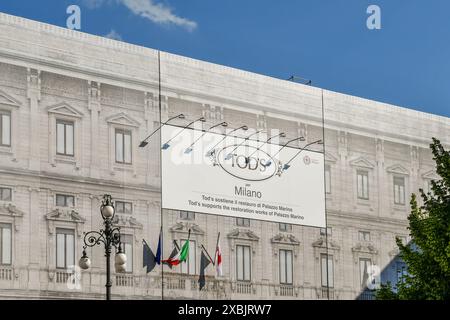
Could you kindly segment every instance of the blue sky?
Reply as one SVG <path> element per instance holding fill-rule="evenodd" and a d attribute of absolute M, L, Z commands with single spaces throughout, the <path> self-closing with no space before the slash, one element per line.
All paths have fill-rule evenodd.
<path fill-rule="evenodd" d="M 139 0 L 1 0 L 0 11 L 65 27 L 67 18 L 66 9 L 72 3 L 81 7 L 81 31 L 104 36 L 109 34 L 120 38 L 124 41 L 279 78 L 286 79 L 293 75 L 312 80 L 313 85 L 327 89 L 450 117 L 450 0 L 289 0 L 277 1 L 255 0 Z M 381 8 L 381 30 L 370 30 L 366 27 L 367 7 L 373 3 Z"/>

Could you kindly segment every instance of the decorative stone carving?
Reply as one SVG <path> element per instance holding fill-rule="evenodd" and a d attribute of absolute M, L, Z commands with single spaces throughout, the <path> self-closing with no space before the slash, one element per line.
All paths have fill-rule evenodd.
<path fill-rule="evenodd" d="M 364 253 L 373 254 L 377 254 L 378 252 L 372 244 L 367 244 L 359 243 L 352 247 L 352 252 L 355 253 Z"/>
<path fill-rule="evenodd" d="M 58 208 L 50 212 L 45 216 L 47 220 L 53 220 L 66 221 L 80 223 L 84 223 L 85 219 L 81 217 L 79 213 L 74 210 L 65 210 Z"/>
<path fill-rule="evenodd" d="M 71 117 L 79 118 L 83 117 L 83 113 L 72 106 L 68 103 L 64 101 L 63 102 L 47 107 L 47 109 L 48 113 L 52 113 Z"/>
<path fill-rule="evenodd" d="M 325 237 L 320 237 L 320 238 L 312 243 L 312 246 L 315 248 L 319 248 L 326 249 L 327 247 L 327 243 Z M 331 250 L 340 250 L 340 247 L 335 241 L 328 239 L 328 249 Z"/>
<path fill-rule="evenodd" d="M 66 210 L 59 208 L 57 208 L 45 215 L 48 225 L 48 231 L 50 235 L 53 235 L 55 231 L 55 224 L 60 223 L 75 223 L 78 237 L 81 237 L 81 229 L 80 224 L 84 224 L 85 220 L 79 213 L 74 210 L 70 209 Z"/>
<path fill-rule="evenodd" d="M 14 228 L 17 232 L 18 231 L 20 230 L 20 220 L 17 218 L 21 218 L 24 216 L 24 212 L 17 208 L 15 205 L 11 204 L 5 204 L 1 206 L 0 207 L 0 216 L 4 216 L 9 217 L 12 219 Z"/>
<path fill-rule="evenodd" d="M 175 225 L 170 228 L 170 230 L 173 234 L 175 232 L 184 233 L 188 233 L 190 229 L 192 235 L 193 234 L 200 235 L 204 235 L 205 233 L 197 224 L 188 222 L 177 222 Z"/>
<path fill-rule="evenodd" d="M 0 215 L 5 215 L 13 217 L 22 217 L 24 214 L 24 212 L 17 208 L 15 205 L 11 204 L 5 204 L 1 206 L 0 207 Z"/>
<path fill-rule="evenodd" d="M 140 123 L 124 112 L 123 112 L 110 116 L 105 120 L 109 123 L 110 123 L 127 126 L 135 127 L 139 127 Z"/>
<path fill-rule="evenodd" d="M 401 165 L 400 164 L 396 164 L 387 168 L 387 171 L 390 173 L 404 175 L 409 175 L 409 173 L 407 169 Z"/>
<path fill-rule="evenodd" d="M 375 167 L 373 163 L 363 157 L 359 157 L 355 159 L 350 161 L 349 164 L 352 166 L 363 168 L 372 169 Z"/>
<path fill-rule="evenodd" d="M 254 241 L 259 241 L 260 238 L 252 231 L 250 230 L 235 229 L 226 235 L 230 239 L 236 239 Z"/>
<path fill-rule="evenodd" d="M 116 225 L 120 227 L 126 227 L 130 228 L 141 229 L 143 228 L 143 224 L 138 221 L 135 217 L 123 215 L 116 214 L 114 217 L 113 222 Z"/>
<path fill-rule="evenodd" d="M 21 102 L 13 97 L 2 90 L 0 90 L 0 105 L 5 105 L 15 107 L 19 107 L 21 106 Z"/>
<path fill-rule="evenodd" d="M 276 244 L 282 244 L 299 246 L 300 244 L 300 242 L 294 235 L 290 234 L 286 234 L 280 233 L 276 235 L 271 239 L 271 243 Z"/>

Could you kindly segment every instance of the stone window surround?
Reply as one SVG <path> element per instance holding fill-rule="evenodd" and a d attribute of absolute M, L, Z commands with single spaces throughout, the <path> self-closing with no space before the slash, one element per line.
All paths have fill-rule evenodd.
<path fill-rule="evenodd" d="M 19 108 L 21 107 L 21 103 L 16 99 L 0 89 L 0 98 L 4 98 L 0 102 L 0 110 L 5 111 L 10 113 L 10 146 L 0 146 L 0 155 L 3 154 L 10 155 L 13 161 L 17 161 L 16 157 L 17 143 L 20 140 L 19 135 Z"/>
<path fill-rule="evenodd" d="M 140 123 L 135 120 L 124 112 L 110 116 L 106 118 L 106 121 L 108 126 L 109 148 L 109 169 L 111 175 L 115 175 L 117 171 L 131 171 L 134 177 L 138 176 L 137 175 L 137 160 L 136 162 L 138 151 L 138 143 L 139 129 Z M 129 131 L 131 132 L 131 154 L 132 162 L 129 164 L 116 162 L 115 147 L 115 135 L 116 129 L 120 130 Z"/>
<path fill-rule="evenodd" d="M 49 143 L 49 161 L 52 166 L 56 167 L 58 163 L 66 163 L 74 165 L 77 170 L 79 170 L 81 166 L 82 154 L 82 141 L 83 131 L 82 122 L 83 114 L 78 110 L 66 102 L 62 102 L 48 107 Z M 74 154 L 73 156 L 57 154 L 57 134 L 56 129 L 58 120 L 62 121 L 73 122 L 73 128 L 74 132 L 73 136 L 74 142 Z"/>

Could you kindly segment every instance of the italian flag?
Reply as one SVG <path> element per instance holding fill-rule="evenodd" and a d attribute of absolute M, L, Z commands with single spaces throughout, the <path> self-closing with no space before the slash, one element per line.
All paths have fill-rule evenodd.
<path fill-rule="evenodd" d="M 165 262 L 172 266 L 175 266 L 181 263 L 182 262 L 186 261 L 188 255 L 189 249 L 189 245 L 190 241 L 188 240 L 186 240 L 180 251 L 173 257 L 169 257 L 168 259 L 163 261 L 164 262 Z"/>
<path fill-rule="evenodd" d="M 216 249 L 216 268 L 217 276 L 222 276 L 222 256 L 220 247 L 220 243 L 218 241 Z"/>

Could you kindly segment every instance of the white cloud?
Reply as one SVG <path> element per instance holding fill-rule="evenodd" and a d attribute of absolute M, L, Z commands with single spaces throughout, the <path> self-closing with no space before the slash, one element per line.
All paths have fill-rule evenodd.
<path fill-rule="evenodd" d="M 104 36 L 107 38 L 109 38 L 115 40 L 122 41 L 122 39 L 121 35 L 117 33 L 113 28 L 109 33 Z"/>
<path fill-rule="evenodd" d="M 155 23 L 168 25 L 172 24 L 186 29 L 190 31 L 194 30 L 197 26 L 197 22 L 184 18 L 180 17 L 173 13 L 173 9 L 161 3 L 156 3 L 155 0 L 115 0 L 116 3 L 120 3 L 127 7 L 132 13 L 147 19 Z M 114 0 L 84 0 L 84 3 L 88 8 L 93 9 L 101 7 L 105 3 L 110 3 Z"/>

